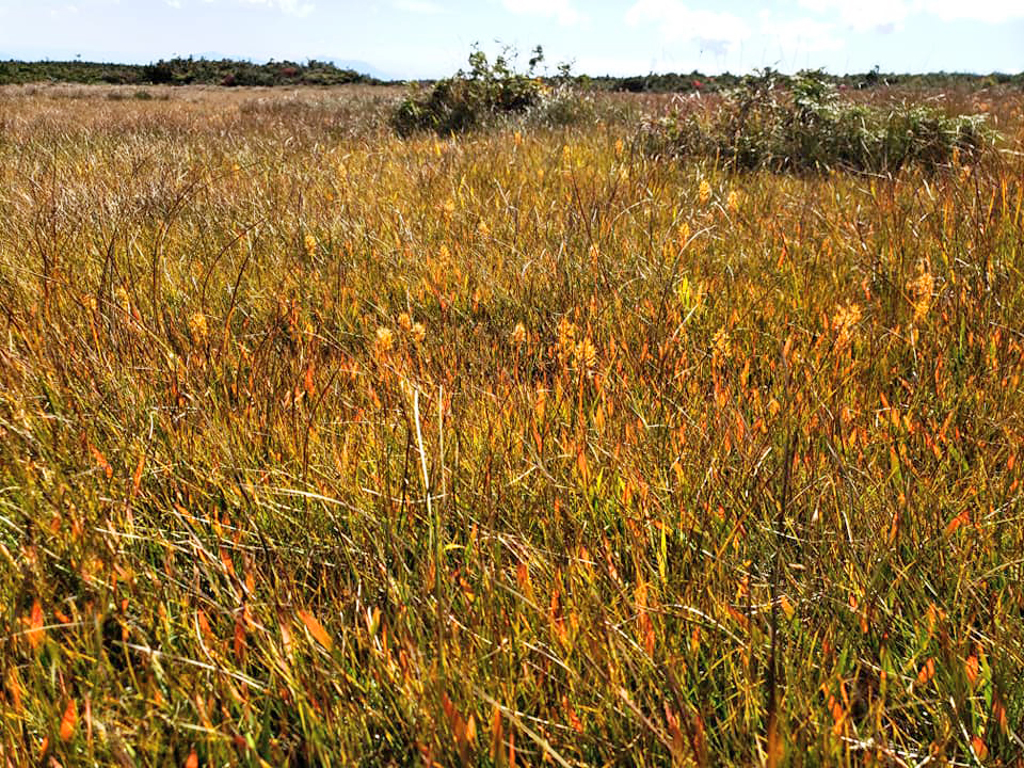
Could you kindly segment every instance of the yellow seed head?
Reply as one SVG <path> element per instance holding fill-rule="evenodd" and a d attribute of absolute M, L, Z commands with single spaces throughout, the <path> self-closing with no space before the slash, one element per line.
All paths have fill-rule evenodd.
<path fill-rule="evenodd" d="M 718 330 L 715 334 L 712 341 L 713 352 L 716 357 L 724 357 L 728 355 L 730 343 L 730 338 L 728 333 L 724 327 Z"/>
<path fill-rule="evenodd" d="M 699 187 L 698 194 L 699 201 L 702 206 L 706 205 L 710 201 L 712 192 L 711 187 L 707 180 L 701 180 Z"/>
<path fill-rule="evenodd" d="M 575 344 L 575 340 L 576 330 L 575 325 L 563 316 L 559 323 L 558 330 L 558 334 L 559 346 L 563 353 L 569 353 L 573 351 Z"/>
<path fill-rule="evenodd" d="M 521 346 L 526 340 L 526 330 L 523 323 L 519 321 L 516 325 L 511 335 L 512 342 L 517 346 Z"/>
<path fill-rule="evenodd" d="M 208 336 L 208 328 L 207 321 L 204 314 L 200 313 L 194 313 L 189 317 L 188 324 L 190 333 L 194 341 L 199 342 L 206 340 Z"/>
<path fill-rule="evenodd" d="M 832 320 L 832 326 L 837 334 L 837 345 L 842 347 L 849 343 L 854 334 L 857 324 L 861 321 L 862 314 L 860 306 L 856 304 L 851 304 L 847 306 L 838 308 Z"/>
<path fill-rule="evenodd" d="M 918 265 L 918 274 L 914 279 L 908 282 L 906 287 L 908 295 L 914 310 L 913 322 L 917 323 L 924 318 L 929 311 L 934 290 L 934 278 L 927 263 L 923 261 Z"/>
<path fill-rule="evenodd" d="M 678 246 L 681 248 L 685 247 L 689 240 L 691 235 L 691 230 L 689 225 L 687 222 L 683 222 L 678 229 Z"/>
<path fill-rule="evenodd" d="M 116 297 L 118 305 L 124 312 L 129 313 L 131 309 L 131 304 L 130 297 L 126 289 L 122 286 L 116 290 Z"/>
<path fill-rule="evenodd" d="M 378 327 L 375 336 L 375 349 L 380 354 L 384 354 L 388 352 L 393 348 L 394 338 L 393 332 L 388 327 Z"/>
<path fill-rule="evenodd" d="M 417 322 L 412 326 L 411 333 L 415 343 L 419 344 L 424 341 L 426 334 L 426 330 L 425 325 L 421 322 Z"/>
<path fill-rule="evenodd" d="M 576 361 L 577 367 L 589 370 L 595 367 L 597 360 L 597 351 L 595 346 L 589 338 L 584 338 L 575 345 L 574 356 Z"/>

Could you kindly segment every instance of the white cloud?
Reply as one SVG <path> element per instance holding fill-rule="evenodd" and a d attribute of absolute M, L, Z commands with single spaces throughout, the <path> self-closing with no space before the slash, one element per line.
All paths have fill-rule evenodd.
<path fill-rule="evenodd" d="M 1024 3 L 1019 0 L 929 0 L 861 0 L 855 4 L 848 0 L 799 0 L 800 5 L 816 13 L 836 17 L 846 26 L 857 31 L 890 31 L 900 27 L 907 18 L 916 14 L 936 16 L 945 21 L 972 20 L 996 24 L 1024 18 Z"/>
<path fill-rule="evenodd" d="M 742 18 L 730 13 L 690 8 L 679 0 L 637 0 L 627 11 L 625 17 L 627 23 L 633 27 L 648 23 L 658 24 L 663 38 L 669 41 L 693 41 L 718 54 L 724 53 L 750 37 L 752 33 L 750 27 Z"/>
<path fill-rule="evenodd" d="M 837 30 L 834 24 L 818 21 L 814 19 L 803 17 L 788 19 L 779 19 L 771 17 L 767 12 L 762 12 L 759 32 L 777 44 L 781 50 L 790 55 L 794 55 L 838 50 L 844 47 L 844 40 L 836 34 Z"/>
<path fill-rule="evenodd" d="M 999 23 L 1019 19 L 1024 19 L 1024 4 L 1019 0 L 973 0 L 969 2 L 954 2 L 954 0 L 919 0 L 917 6 L 921 11 L 939 16 L 943 21 L 958 20 L 974 20 L 991 23 Z"/>
<path fill-rule="evenodd" d="M 573 26 L 582 21 L 583 17 L 574 6 L 571 0 L 502 0 L 502 4 L 506 10 L 519 15 L 531 15 L 557 19 L 558 23 L 564 26 Z"/>
<path fill-rule="evenodd" d="M 899 27 L 911 12 L 910 4 L 904 0 L 861 0 L 855 4 L 844 0 L 800 0 L 800 5 L 814 12 L 835 17 L 844 25 L 857 31 L 889 32 Z"/>
<path fill-rule="evenodd" d="M 447 9 L 440 5 L 430 0 L 394 0 L 393 4 L 396 9 L 413 13 L 424 15 L 435 15 L 447 13 Z"/>
<path fill-rule="evenodd" d="M 244 2 L 255 5 L 259 5 L 277 9 L 284 13 L 301 17 L 306 16 L 313 11 L 315 7 L 313 3 L 305 2 L 301 0 L 244 0 Z"/>
<path fill-rule="evenodd" d="M 49 13 L 50 17 L 56 20 L 79 14 L 79 8 L 72 4 L 65 4 L 58 8 L 50 8 Z"/>

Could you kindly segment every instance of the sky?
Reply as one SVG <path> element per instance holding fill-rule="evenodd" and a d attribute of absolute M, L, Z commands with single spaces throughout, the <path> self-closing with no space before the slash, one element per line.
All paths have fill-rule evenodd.
<path fill-rule="evenodd" d="M 362 70 L 397 79 L 441 77 L 463 66 L 474 42 L 489 54 L 511 45 L 524 65 L 533 46 L 542 45 L 551 71 L 561 62 L 570 62 L 575 73 L 624 75 L 663 72 L 743 73 L 768 66 L 786 72 L 819 67 L 835 74 L 865 72 L 877 65 L 884 72 L 952 71 L 986 73 L 1024 71 L 1024 0 L 677 0 L 318 0 L 0 0 L 0 59 L 75 59 L 145 63 L 174 55 L 304 61 L 310 58 L 358 62 Z"/>

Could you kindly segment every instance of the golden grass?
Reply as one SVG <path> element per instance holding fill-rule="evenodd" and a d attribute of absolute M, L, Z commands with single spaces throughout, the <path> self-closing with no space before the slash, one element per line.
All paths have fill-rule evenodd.
<path fill-rule="evenodd" d="M 1009 764 L 1021 755 L 1024 694 L 1021 491 L 1024 225 L 1019 96 L 1004 94 L 1003 148 L 976 166 L 901 177 L 722 175 L 710 164 L 678 165 L 634 152 L 634 124 L 610 121 L 571 131 L 498 132 L 451 140 L 391 138 L 382 111 L 401 94 L 364 88 L 284 93 L 175 89 L 149 101 L 108 96 L 112 89 L 26 88 L 0 90 L 0 579 L 6 622 L 0 661 L 0 753 L 7 764 L 477 765 L 896 764 Z"/>

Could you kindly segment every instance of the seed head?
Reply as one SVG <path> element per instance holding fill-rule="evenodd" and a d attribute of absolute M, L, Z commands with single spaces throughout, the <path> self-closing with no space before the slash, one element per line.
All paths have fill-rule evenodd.
<path fill-rule="evenodd" d="M 189 317 L 188 324 L 189 330 L 192 337 L 195 342 L 201 342 L 206 340 L 208 336 L 208 328 L 207 321 L 204 314 L 200 313 L 194 313 Z"/>
<path fill-rule="evenodd" d="M 121 309 L 126 313 L 130 313 L 131 309 L 131 304 L 130 297 L 126 289 L 122 286 L 117 289 L 116 294 L 117 302 Z"/>
<path fill-rule="evenodd" d="M 511 338 L 514 345 L 520 346 L 526 341 L 526 329 L 522 322 L 516 323 L 516 325 L 511 335 Z"/>
<path fill-rule="evenodd" d="M 597 350 L 590 338 L 584 338 L 575 345 L 574 354 L 577 367 L 584 369 L 589 371 L 595 367 L 597 362 Z"/>
<path fill-rule="evenodd" d="M 913 319 L 914 324 L 920 321 L 927 315 L 931 305 L 935 281 L 927 263 L 923 261 L 918 264 L 918 273 L 916 277 L 907 283 L 906 289 L 914 310 Z"/>
<path fill-rule="evenodd" d="M 701 180 L 699 187 L 698 194 L 699 201 L 702 206 L 706 205 L 710 200 L 712 192 L 711 187 L 707 180 Z"/>
<path fill-rule="evenodd" d="M 689 225 L 687 222 L 683 222 L 678 229 L 678 246 L 681 248 L 685 247 L 689 240 L 691 235 L 691 230 Z"/>
<path fill-rule="evenodd" d="M 377 328 L 375 336 L 375 349 L 380 354 L 384 354 L 388 352 L 392 349 L 394 340 L 393 332 L 389 328 L 381 326 Z"/>
<path fill-rule="evenodd" d="M 856 304 L 851 304 L 847 306 L 838 308 L 832 320 L 832 327 L 837 333 L 837 345 L 842 348 L 849 343 L 862 316 L 861 307 Z"/>
<path fill-rule="evenodd" d="M 713 355 L 720 358 L 727 356 L 730 348 L 730 338 L 728 333 L 724 327 L 716 332 L 712 340 Z"/>

